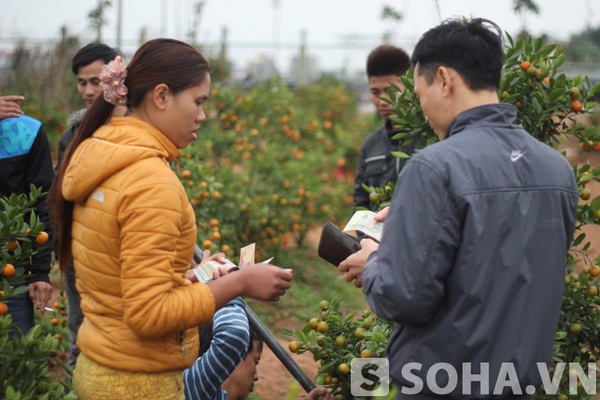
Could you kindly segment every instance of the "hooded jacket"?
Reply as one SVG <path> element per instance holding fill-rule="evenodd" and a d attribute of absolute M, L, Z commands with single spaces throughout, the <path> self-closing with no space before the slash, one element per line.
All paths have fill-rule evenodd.
<path fill-rule="evenodd" d="M 412 158 L 400 174 L 387 219 L 378 251 L 372 254 L 362 273 L 363 284 L 368 302 L 378 316 L 398 323 L 388 343 L 391 375 L 399 385 L 400 399 L 420 382 L 426 385 L 411 399 L 428 399 L 435 392 L 426 382 L 430 373 L 440 367 L 457 373 L 457 383 L 443 398 L 486 398 L 508 396 L 511 388 L 504 385 L 500 393 L 494 393 L 496 384 L 512 377 L 519 387 L 512 394 L 529 396 L 529 390 L 541 384 L 537 363 L 549 363 L 559 318 L 564 284 L 567 253 L 573 238 L 578 199 L 578 193 L 572 168 L 560 153 L 529 135 L 517 122 L 516 109 L 506 103 L 473 108 L 458 115 L 450 125 L 445 140 L 427 147 Z M 488 386 L 474 382 L 467 388 L 461 386 L 462 378 L 468 377 L 465 367 L 475 374 L 481 373 Z M 439 388 L 448 388 L 448 374 L 441 372 L 435 376 Z"/>
<path fill-rule="evenodd" d="M 70 144 L 74 137 L 80 124 L 84 117 L 87 111 L 87 108 L 85 108 L 75 112 L 71 114 L 67 122 L 68 127 L 62 134 L 59 141 L 58 148 L 57 156 L 57 160 L 56 164 L 54 168 L 54 173 L 56 174 L 62 162 L 64 154 L 69 144 Z"/>
<path fill-rule="evenodd" d="M 74 203 L 72 234 L 72 249 L 77 285 L 85 318 L 79 331 L 77 345 L 87 357 L 100 364 L 119 370 L 150 372 L 181 370 L 192 365 L 198 353 L 197 326 L 211 321 L 215 307 L 214 297 L 208 286 L 184 279 L 190 265 L 197 237 L 194 213 L 181 182 L 167 163 L 180 156 L 180 152 L 168 138 L 150 124 L 133 117 L 111 118 L 110 124 L 101 127 L 78 147 L 69 163 L 62 186 L 64 198 Z"/>

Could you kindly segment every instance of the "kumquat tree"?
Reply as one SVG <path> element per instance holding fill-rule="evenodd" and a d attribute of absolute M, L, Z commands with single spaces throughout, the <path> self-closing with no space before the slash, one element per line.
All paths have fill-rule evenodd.
<path fill-rule="evenodd" d="M 342 82 L 325 78 L 313 86 L 293 90 L 277 79 L 244 92 L 236 88 L 215 86 L 212 91 L 207 120 L 202 126 L 201 138 L 186 149 L 178 169 L 197 216 L 199 242 L 204 249 L 222 251 L 232 257 L 237 257 L 235 250 L 249 243 L 256 243 L 257 261 L 281 254 L 291 247 L 303 246 L 308 231 L 329 219 L 339 222 L 346 220 L 351 213 L 352 201 L 351 191 L 352 183 L 347 166 L 347 154 L 358 154 L 348 132 L 362 124 L 352 111 L 356 106 L 356 98 Z"/>
<path fill-rule="evenodd" d="M 576 152 L 600 151 L 600 131 L 585 118 L 596 111 L 595 95 L 600 89 L 600 84 L 592 86 L 587 76 L 567 77 L 561 70 L 565 57 L 562 48 L 553 44 L 544 44 L 542 40 L 527 37 L 515 40 L 507 34 L 508 45 L 505 54 L 505 68 L 499 94 L 500 100 L 517 106 L 520 123 L 537 139 L 562 152 L 568 159 L 571 155 L 566 147 L 575 145 Z M 600 165 L 593 165 L 587 160 L 583 162 L 571 162 L 580 194 L 575 237 L 568 257 L 564 296 L 559 325 L 556 335 L 552 362 L 549 368 L 549 376 L 554 378 L 558 387 L 540 387 L 535 394 L 535 398 L 580 399 L 592 398 L 600 376 L 592 366 L 590 371 L 577 371 L 569 367 L 572 363 L 583 366 L 596 365 L 600 356 L 600 299 L 599 295 L 600 255 L 590 253 L 592 243 L 586 232 L 586 226 L 600 224 L 600 195 L 594 195 L 592 185 L 600 180 Z M 316 381 L 331 387 L 340 399 L 353 398 L 349 389 L 347 367 L 353 358 L 364 357 L 365 352 L 370 357 L 384 357 L 384 345 L 392 325 L 383 322 L 370 312 L 364 311 L 357 317 L 354 312 L 341 313 L 337 302 L 321 303 L 322 314 L 312 318 L 303 328 L 288 333 L 295 338 L 289 345 L 291 351 L 297 353 L 310 352 L 321 364 Z M 389 92 L 394 114 L 392 118 L 398 130 L 398 137 L 418 139 L 427 146 L 438 139 L 427 123 L 413 90 L 412 70 L 405 76 L 400 78 L 406 89 L 402 91 L 397 87 Z M 371 202 L 378 210 L 388 205 L 395 186 L 391 183 L 378 187 L 367 187 Z M 399 157 L 409 157 L 404 154 L 395 154 Z"/>
<path fill-rule="evenodd" d="M 66 327 L 60 325 L 59 319 L 55 317 L 42 319 L 38 312 L 36 325 L 28 332 L 16 331 L 16 338 L 9 337 L 15 327 L 9 314 L 10 306 L 6 304 L 6 300 L 27 292 L 29 287 L 25 284 L 25 270 L 23 266 L 36 251 L 33 247 L 34 242 L 43 245 L 48 239 L 48 235 L 44 230 L 44 225 L 33 212 L 33 206 L 42 194 L 40 190 L 32 186 L 30 194 L 12 195 L 7 198 L 0 198 L 3 209 L 0 213 L 0 385 L 0 398 L 14 400 L 36 399 L 45 400 L 71 398 L 69 383 L 57 374 L 56 366 L 64 366 L 56 354 L 62 349 L 66 349 L 66 344 L 58 330 L 64 333 Z"/>

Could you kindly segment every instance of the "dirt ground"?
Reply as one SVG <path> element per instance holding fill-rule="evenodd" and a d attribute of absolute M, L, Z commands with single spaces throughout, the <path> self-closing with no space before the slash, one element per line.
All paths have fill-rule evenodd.
<path fill-rule="evenodd" d="M 283 365 L 273 352 L 265 345 L 262 356 L 258 367 L 259 381 L 256 383 L 254 393 L 262 400 L 282 400 L 280 399 L 292 400 L 292 397 L 285 397 L 295 392 L 298 393 L 297 399 L 302 399 L 306 393 L 287 369 Z M 288 340 L 278 338 L 278 341 L 285 350 L 307 375 L 312 381 L 316 377 L 318 366 L 313 360 L 312 356 L 309 352 L 299 355 L 291 353 L 288 348 Z M 298 328 L 292 324 L 286 327 L 292 329 Z"/>
<path fill-rule="evenodd" d="M 256 383 L 254 393 L 262 400 L 282 400 L 280 399 L 293 400 L 291 393 L 298 393 L 297 399 L 303 399 L 306 393 L 291 374 L 268 346 L 264 346 L 260 362 L 258 366 L 259 381 Z M 291 353 L 288 348 L 289 340 L 280 338 L 279 332 L 271 332 L 278 338 L 278 342 L 307 375 L 312 381 L 316 376 L 319 364 L 314 361 L 311 353 L 307 352 L 300 355 Z M 278 324 L 278 329 L 288 329 L 293 331 L 302 325 L 293 318 L 289 318 L 282 321 Z M 308 234 L 306 242 L 310 247 L 316 250 L 320 236 L 320 230 L 316 230 Z"/>

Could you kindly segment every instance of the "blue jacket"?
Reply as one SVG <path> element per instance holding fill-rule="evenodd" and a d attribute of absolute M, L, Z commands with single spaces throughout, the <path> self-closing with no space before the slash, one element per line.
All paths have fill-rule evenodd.
<path fill-rule="evenodd" d="M 28 116 L 22 116 L 18 118 L 7 118 L 0 121 L 0 197 L 7 197 L 14 193 L 18 194 L 29 193 L 31 183 L 42 188 L 43 192 L 48 192 L 53 180 L 53 173 L 50 147 L 47 136 L 40 122 Z M 46 204 L 46 195 L 35 204 L 35 213 L 45 225 L 44 229 L 51 237 L 42 250 L 33 256 L 31 264 L 25 267 L 30 282 L 42 281 L 50 283 L 48 275 L 51 264 L 52 238 L 53 238 L 49 215 Z"/>
<path fill-rule="evenodd" d="M 462 363 L 470 363 L 473 372 L 478 372 L 483 362 L 489 366 L 490 395 L 494 389 L 503 363 L 510 363 L 516 372 L 523 394 L 528 385 L 539 386 L 541 382 L 536 363 L 550 361 L 563 293 L 567 253 L 572 241 L 578 200 L 578 193 L 572 168 L 561 154 L 529 135 L 517 122 L 516 109 L 506 103 L 473 108 L 458 115 L 450 125 L 445 140 L 427 147 L 412 158 L 400 174 L 385 225 L 379 250 L 371 256 L 361 275 L 368 303 L 381 317 L 398 323 L 388 343 L 391 377 L 402 386 L 411 387 L 419 379 L 425 384 L 428 370 L 435 363 L 448 363 L 458 374 L 458 386 L 446 398 L 461 398 Z M 474 382 L 470 398 L 489 398 L 478 384 Z M 437 374 L 438 385 L 444 387 L 448 382 L 444 372 Z M 427 399 L 428 387 L 426 383 L 423 392 L 411 399 Z M 402 367 L 420 365 L 409 373 Z"/>

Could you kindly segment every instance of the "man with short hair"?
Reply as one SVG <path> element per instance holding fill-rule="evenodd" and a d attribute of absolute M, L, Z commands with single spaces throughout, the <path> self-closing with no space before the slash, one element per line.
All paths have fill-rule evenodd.
<path fill-rule="evenodd" d="M 377 47 L 371 51 L 368 57 L 366 66 L 371 100 L 384 122 L 383 126 L 370 133 L 361 147 L 354 187 L 354 208 L 362 208 L 371 209 L 368 192 L 363 188 L 363 184 L 369 186 L 380 187 L 390 182 L 395 182 L 398 175 L 405 163 L 405 159 L 393 156 L 392 152 L 399 151 L 410 155 L 414 150 L 416 144 L 406 144 L 404 140 L 392 139 L 395 135 L 392 122 L 389 120 L 392 113 L 391 105 L 381 98 L 389 99 L 388 89 L 392 88 L 392 83 L 402 88 L 398 76 L 404 75 L 410 67 L 410 58 L 404 50 L 389 44 L 385 44 Z"/>
<path fill-rule="evenodd" d="M 77 111 L 69 117 L 68 127 L 63 133 L 60 140 L 58 150 L 58 157 L 55 169 L 56 174 L 63 158 L 64 152 L 72 140 L 82 119 L 87 111 L 98 97 L 103 94 L 103 89 L 100 85 L 100 80 L 99 76 L 104 65 L 115 59 L 116 56 L 121 54 L 118 50 L 101 43 L 90 43 L 79 50 L 73 58 L 71 68 L 73 73 L 77 78 L 77 89 L 86 104 L 86 108 Z"/>
<path fill-rule="evenodd" d="M 537 366 L 550 360 L 561 308 L 567 256 L 573 237 L 578 201 L 578 192 L 572 168 L 560 153 L 534 138 L 517 123 L 517 109 L 497 99 L 504 59 L 501 29 L 491 21 L 455 19 L 446 21 L 425 33 L 415 47 L 411 62 L 415 68 L 414 89 L 429 123 L 442 141 L 429 146 L 413 156 L 401 173 L 387 214 L 381 243 L 368 239 L 361 240 L 362 249 L 341 263 L 338 269 L 346 273 L 345 279 L 363 287 L 369 306 L 381 317 L 398 323 L 388 342 L 391 375 L 398 388 L 398 399 L 479 398 L 527 399 L 542 381 Z"/>

